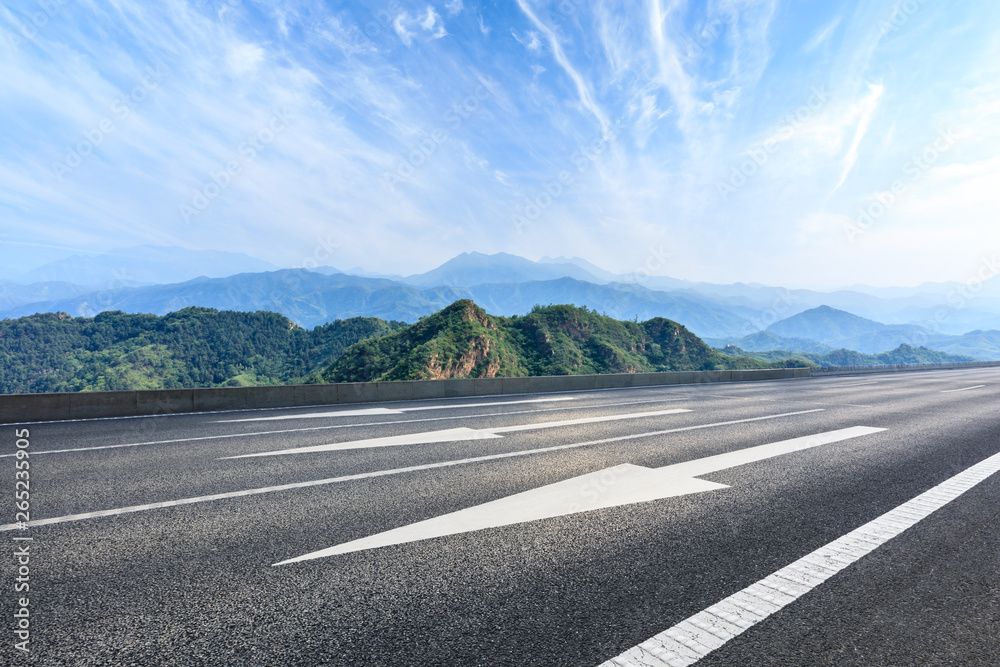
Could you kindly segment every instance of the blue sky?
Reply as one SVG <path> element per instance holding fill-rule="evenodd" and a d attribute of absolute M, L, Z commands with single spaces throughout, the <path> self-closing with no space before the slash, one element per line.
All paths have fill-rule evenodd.
<path fill-rule="evenodd" d="M 285 266 L 324 264 L 403 274 L 424 271 L 464 251 L 579 256 L 622 273 L 638 270 L 710 282 L 754 281 L 791 286 L 909 285 L 931 280 L 967 280 L 1000 248 L 1000 121 L 1000 4 L 992 0 L 718 2 L 569 0 L 328 2 L 165 2 L 22 0 L 0 8 L 0 255 L 6 276 L 65 255 L 146 243 L 243 252 Z"/>

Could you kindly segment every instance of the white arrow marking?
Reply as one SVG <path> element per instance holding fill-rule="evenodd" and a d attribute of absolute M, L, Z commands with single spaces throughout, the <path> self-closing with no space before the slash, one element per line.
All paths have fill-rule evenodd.
<path fill-rule="evenodd" d="M 170 507 L 279 492 L 415 472 L 536 455 L 619 442 L 648 438 L 683 432 L 804 415 L 824 411 L 821 407 L 816 409 L 689 426 L 652 432 L 638 433 L 589 441 L 454 460 L 310 481 L 209 495 L 91 512 L 29 521 L 28 525 L 32 527 L 126 514 Z M 19 523 L 0 525 L 0 532 L 16 530 L 22 528 Z"/>
<path fill-rule="evenodd" d="M 634 413 L 535 423 L 520 425 L 483 429 L 457 428 L 395 436 L 391 436 L 328 444 L 225 457 L 221 457 L 220 460 L 348 450 L 367 448 L 465 441 L 500 438 L 503 433 L 630 419 L 668 415 L 691 412 L 687 409 L 670 409 L 639 413 Z"/>
<path fill-rule="evenodd" d="M 224 420 L 220 420 L 214 423 L 231 423 L 269 421 L 296 419 L 324 418 L 403 414 L 409 412 L 451 409 L 474 408 L 507 405 L 570 401 L 579 400 L 579 397 L 557 397 L 551 398 L 532 399 L 451 405 L 444 405 L 422 406 L 406 408 L 370 408 L 317 412 L 269 417 Z"/>
<path fill-rule="evenodd" d="M 727 487 L 723 485 L 694 478 L 707 474 L 789 453 L 879 432 L 886 429 L 859 426 L 768 444 L 655 469 L 624 464 L 535 489 L 290 559 L 274 564 L 281 565 L 381 547 L 406 543 L 589 511 L 708 491 Z"/>

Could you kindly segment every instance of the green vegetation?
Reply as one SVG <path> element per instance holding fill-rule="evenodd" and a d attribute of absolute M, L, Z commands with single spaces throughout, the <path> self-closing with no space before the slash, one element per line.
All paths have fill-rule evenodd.
<path fill-rule="evenodd" d="M 349 348 L 321 374 L 323 379 L 331 382 L 479 377 L 524 376 L 787 367 L 807 365 L 803 361 L 769 362 L 725 355 L 711 348 L 679 324 L 659 317 L 643 322 L 619 321 L 583 308 L 566 305 L 536 306 L 527 316 L 493 317 L 468 300 L 459 300 L 441 311 L 390 335 L 364 340 Z"/>
<path fill-rule="evenodd" d="M 860 366 L 890 364 L 948 363 L 976 361 L 973 357 L 953 355 L 923 347 L 913 347 L 907 344 L 901 344 L 897 349 L 877 354 L 867 354 L 845 349 L 836 350 L 826 354 L 801 353 L 782 350 L 758 352 L 747 351 L 731 345 L 719 350 L 724 354 L 738 358 L 749 357 L 763 361 L 773 361 L 789 359 L 795 359 L 812 365 L 824 367 L 835 366 Z"/>
<path fill-rule="evenodd" d="M 362 317 L 340 320 L 305 331 L 280 314 L 261 311 L 250 313 L 192 307 L 164 316 L 104 312 L 93 318 L 73 318 L 63 313 L 50 313 L 0 321 L 0 393 L 20 393 L 258 385 L 320 382 L 320 372 L 347 348 L 365 338 L 393 333 L 405 324 Z"/>

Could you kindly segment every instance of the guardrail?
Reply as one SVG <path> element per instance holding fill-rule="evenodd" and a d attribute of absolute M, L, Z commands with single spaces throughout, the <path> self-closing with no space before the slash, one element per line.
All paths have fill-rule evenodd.
<path fill-rule="evenodd" d="M 355 403 L 605 389 L 663 385 L 770 380 L 809 377 L 810 368 L 737 371 L 736 370 L 498 378 L 430 380 L 274 386 L 97 392 L 72 392 L 0 395 L 0 423 L 14 423 L 139 416 L 217 411 L 226 411 Z"/>

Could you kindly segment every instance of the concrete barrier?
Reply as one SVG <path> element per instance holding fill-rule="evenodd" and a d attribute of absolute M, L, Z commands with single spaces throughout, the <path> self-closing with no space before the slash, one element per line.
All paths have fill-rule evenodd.
<path fill-rule="evenodd" d="M 821 367 L 811 369 L 811 377 L 819 377 L 837 375 L 883 373 L 935 370 L 946 370 L 993 367 L 1000 366 L 1000 361 L 982 361 L 980 362 L 967 362 L 945 363 L 859 366 Z"/>
<path fill-rule="evenodd" d="M 5 424 L 78 419 L 142 416 L 183 413 L 427 399 L 536 393 L 667 385 L 784 379 L 810 376 L 810 369 L 777 369 L 773 370 L 681 372 L 435 380 L 359 383 L 160 390 L 0 395 L 0 422 Z"/>

